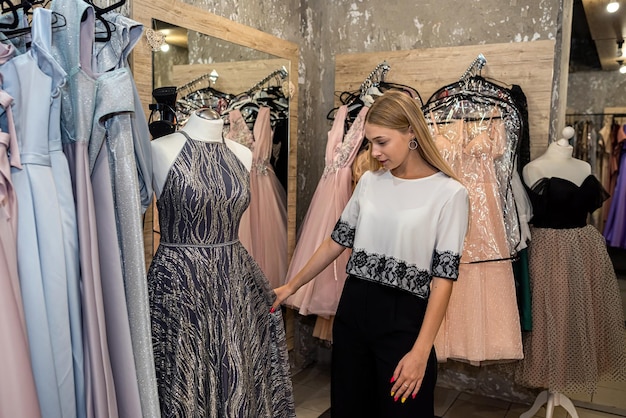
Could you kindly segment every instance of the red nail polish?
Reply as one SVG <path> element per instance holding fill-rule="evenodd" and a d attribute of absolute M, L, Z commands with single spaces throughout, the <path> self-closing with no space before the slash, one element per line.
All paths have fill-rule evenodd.
<path fill-rule="evenodd" d="M 270 313 L 274 313 L 275 312 L 275 308 L 273 307 L 271 307 L 270 312 Z"/>
<path fill-rule="evenodd" d="M 397 402 L 399 398 L 400 397 L 395 397 L 394 400 L 394 402 Z"/>
<path fill-rule="evenodd" d="M 415 399 L 417 394 L 413 394 L 412 397 L 412 399 Z"/>
<path fill-rule="evenodd" d="M 391 380 L 390 378 L 390 383 L 394 383 L 396 379 L 394 379 L 396 378 L 392 376 Z"/>

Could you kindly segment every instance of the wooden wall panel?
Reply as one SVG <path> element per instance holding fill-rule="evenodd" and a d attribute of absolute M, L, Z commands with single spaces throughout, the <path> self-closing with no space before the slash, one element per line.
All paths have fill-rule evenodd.
<path fill-rule="evenodd" d="M 388 81 L 405 84 L 416 88 L 425 102 L 438 89 L 459 79 L 481 52 L 487 60 L 482 70 L 481 75 L 506 83 L 520 85 L 527 97 L 529 114 L 531 149 L 531 157 L 534 158 L 544 152 L 548 143 L 550 110 L 553 75 L 555 40 L 542 41 L 420 49 L 416 50 L 345 54 L 336 55 L 335 80 L 335 91 L 355 91 L 375 67 L 385 60 L 391 68 L 384 79 Z"/>
<path fill-rule="evenodd" d="M 289 60 L 281 59 L 270 59 L 268 60 L 256 60 L 229 62 L 206 64 L 198 64 L 174 65 L 172 69 L 172 75 L 171 79 L 174 85 L 180 88 L 181 86 L 206 74 L 210 74 L 214 69 L 219 75 L 217 81 L 211 84 L 214 88 L 224 93 L 235 94 L 241 93 L 251 88 L 274 71 L 283 68 L 281 67 L 289 68 Z M 194 90 L 208 85 L 208 81 L 206 80 L 198 83 Z M 182 91 L 181 94 L 185 94 L 188 92 Z M 273 85 L 277 84 L 272 81 Z"/>

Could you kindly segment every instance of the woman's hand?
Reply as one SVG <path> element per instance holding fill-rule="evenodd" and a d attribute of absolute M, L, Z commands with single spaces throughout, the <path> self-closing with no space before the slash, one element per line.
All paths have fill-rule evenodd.
<path fill-rule="evenodd" d="M 331 237 L 327 237 L 317 249 L 302 269 L 284 285 L 275 289 L 276 298 L 269 312 L 273 312 L 279 307 L 282 302 L 294 293 L 302 286 L 310 281 L 329 265 L 346 249 L 331 239 Z"/>
<path fill-rule="evenodd" d="M 276 293 L 276 298 L 270 310 L 271 314 L 279 307 L 281 303 L 294 293 L 289 283 L 275 289 L 274 288 L 275 295 Z"/>
<path fill-rule="evenodd" d="M 421 354 L 414 350 L 410 350 L 399 362 L 391 379 L 392 386 L 391 391 L 391 395 L 396 402 L 399 398 L 403 404 L 409 397 L 415 398 L 421 386 L 424 377 L 430 352 L 426 354 Z"/>

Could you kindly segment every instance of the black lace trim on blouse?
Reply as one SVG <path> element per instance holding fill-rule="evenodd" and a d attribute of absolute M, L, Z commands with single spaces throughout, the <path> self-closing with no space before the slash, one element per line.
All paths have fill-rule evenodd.
<path fill-rule="evenodd" d="M 339 244 L 343 246 L 348 248 L 352 248 L 354 242 L 356 229 L 348 224 L 348 223 L 339 219 L 336 224 L 331 234 L 331 238 Z"/>
<path fill-rule="evenodd" d="M 451 251 L 439 251 L 435 250 L 433 254 L 432 269 L 432 276 L 456 280 L 458 278 L 459 268 L 461 256 L 462 255 L 454 253 Z"/>
<path fill-rule="evenodd" d="M 347 273 L 390 286 L 405 290 L 422 298 L 428 298 L 429 294 L 429 284 L 431 279 L 431 275 L 427 270 L 421 269 L 414 265 L 387 255 L 369 253 L 363 250 L 353 250 L 352 254 L 347 264 Z"/>

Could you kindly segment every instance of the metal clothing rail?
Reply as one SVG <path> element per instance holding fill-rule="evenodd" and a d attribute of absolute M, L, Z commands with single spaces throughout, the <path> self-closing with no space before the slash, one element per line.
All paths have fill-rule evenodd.
<path fill-rule="evenodd" d="M 385 60 L 377 65 L 374 69 L 366 78 L 360 86 L 359 90 L 360 90 L 362 96 L 366 93 L 369 88 L 375 85 L 380 82 L 383 82 L 386 74 L 391 68 L 389 64 Z"/>
<path fill-rule="evenodd" d="M 483 54 L 481 52 L 474 60 L 463 74 L 460 79 L 462 82 L 462 80 L 466 80 L 469 76 L 474 74 L 479 71 L 486 65 L 487 61 Z"/>
<path fill-rule="evenodd" d="M 285 66 L 281 66 L 283 67 L 274 71 L 257 83 L 252 87 L 246 91 L 246 94 L 249 95 L 265 85 L 269 81 L 273 78 L 278 76 L 282 79 L 287 78 L 288 72 Z"/>
<path fill-rule="evenodd" d="M 202 81 L 208 79 L 211 83 L 215 83 L 220 75 L 215 71 L 217 70 L 214 70 L 209 73 L 206 73 L 188 82 L 182 86 L 177 88 L 177 92 L 178 92 L 191 89 L 193 86 Z"/>

